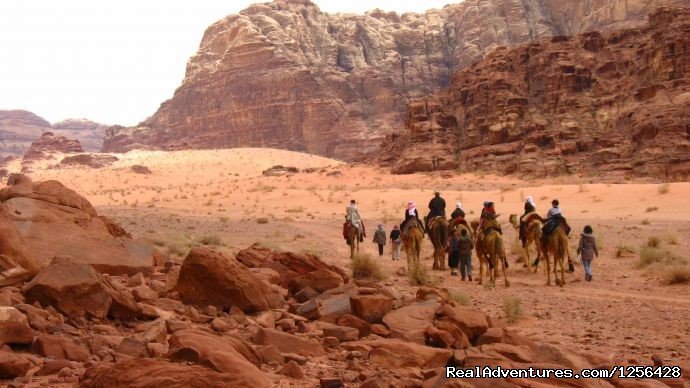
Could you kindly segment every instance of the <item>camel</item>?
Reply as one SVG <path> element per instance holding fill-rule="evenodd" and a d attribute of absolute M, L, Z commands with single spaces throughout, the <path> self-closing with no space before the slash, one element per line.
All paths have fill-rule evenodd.
<path fill-rule="evenodd" d="M 433 255 L 434 261 L 432 268 L 436 270 L 445 270 L 445 260 L 449 234 L 449 222 L 443 217 L 436 217 L 431 223 L 429 230 L 429 236 L 434 247 L 434 251 Z"/>
<path fill-rule="evenodd" d="M 565 283 L 564 274 L 564 260 L 568 253 L 568 237 L 561 223 L 556 228 L 545 240 L 540 243 L 542 252 L 546 262 L 547 276 L 547 286 L 551 286 L 550 255 L 553 256 L 554 262 L 554 273 L 556 285 L 563 287 Z M 560 267 L 561 276 L 559 280 L 556 270 L 557 263 Z"/>
<path fill-rule="evenodd" d="M 479 284 L 482 284 L 483 280 L 484 265 L 488 265 L 488 271 L 490 284 L 495 284 L 495 281 L 498 276 L 498 261 L 500 260 L 503 273 L 505 286 L 509 287 L 510 284 L 506 274 L 506 255 L 502 236 L 500 232 L 500 224 L 496 221 L 497 215 L 493 219 L 484 221 L 483 232 L 477 231 L 478 226 L 478 222 L 472 221 L 472 227 L 476 232 L 476 240 L 475 247 L 480 264 L 479 275 Z"/>
<path fill-rule="evenodd" d="M 410 270 L 419 264 L 419 259 L 421 252 L 421 245 L 424 238 L 424 233 L 419 222 L 410 222 L 403 236 L 403 246 L 405 250 L 407 258 L 408 270 Z"/>
<path fill-rule="evenodd" d="M 348 228 L 348 232 L 347 243 L 350 247 L 351 253 L 350 258 L 353 259 L 355 254 L 355 249 L 359 254 L 359 234 L 360 232 L 358 228 L 351 223 L 350 223 Z"/>
<path fill-rule="evenodd" d="M 539 242 L 542 235 L 542 227 L 543 225 L 540 217 L 535 212 L 533 217 L 533 215 L 528 216 L 526 222 L 527 222 L 525 231 L 526 243 L 524 248 L 526 264 L 528 271 L 531 270 L 532 262 L 530 256 L 529 246 L 533 244 L 535 247 L 537 253 L 537 257 L 534 264 L 534 272 L 536 273 L 541 256 L 541 251 L 539 247 Z M 520 225 L 516 214 L 510 214 L 509 220 L 512 226 L 519 232 Z"/>

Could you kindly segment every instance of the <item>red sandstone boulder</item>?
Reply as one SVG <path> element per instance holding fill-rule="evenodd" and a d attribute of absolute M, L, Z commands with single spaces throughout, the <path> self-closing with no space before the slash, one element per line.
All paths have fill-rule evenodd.
<path fill-rule="evenodd" d="M 42 267 L 47 266 L 55 256 L 71 256 L 78 262 L 91 264 L 96 270 L 113 274 L 148 272 L 153 264 L 153 247 L 144 241 L 129 239 L 126 231 L 112 221 L 104 217 L 99 217 L 93 207 L 86 199 L 57 181 L 34 182 L 22 180 L 14 185 L 0 190 L 0 201 L 25 242 L 28 249 Z M 5 219 L 0 214 L 0 220 Z"/>
<path fill-rule="evenodd" d="M 393 306 L 393 299 L 384 295 L 357 295 L 350 298 L 350 302 L 353 315 L 355 315 L 370 323 L 376 323 L 381 322 L 382 318 L 389 312 L 390 312 Z"/>
<path fill-rule="evenodd" d="M 260 345 L 274 345 L 283 353 L 296 353 L 301 355 L 314 357 L 324 355 L 325 351 L 322 345 L 302 337 L 271 329 L 266 329 L 262 328 L 257 331 L 253 338 L 254 342 Z"/>
<path fill-rule="evenodd" d="M 24 357 L 18 354 L 0 349 L 0 380 L 7 379 L 12 379 L 25 376 L 31 367 L 31 363 Z"/>
<path fill-rule="evenodd" d="M 35 140 L 24 154 L 23 159 L 25 161 L 44 159 L 51 157 L 51 153 L 79 153 L 84 151 L 79 141 L 65 138 L 67 137 L 57 135 L 52 132 L 44 132 L 39 139 Z"/>
<path fill-rule="evenodd" d="M 424 301 L 416 302 L 392 311 L 386 314 L 383 319 L 383 323 L 390 329 L 392 337 L 401 337 L 406 333 L 419 330 L 424 330 L 428 327 L 433 325 L 433 321 L 435 313 L 441 305 L 437 300 L 428 300 Z"/>
<path fill-rule="evenodd" d="M 35 339 L 33 346 L 35 352 L 45 357 L 49 357 L 55 359 L 64 359 L 74 361 L 79 361 L 84 362 L 88 360 L 90 353 L 87 347 L 81 342 L 74 338 L 61 335 L 40 335 Z"/>
<path fill-rule="evenodd" d="M 93 154 L 77 154 L 79 155 L 70 156 L 63 158 L 60 162 L 60 166 L 84 166 L 94 168 L 102 168 L 110 165 L 119 160 L 117 157 L 111 155 Z"/>
<path fill-rule="evenodd" d="M 450 304 L 443 304 L 437 310 L 435 314 L 434 324 L 437 328 L 446 330 L 452 334 L 459 341 L 466 337 L 472 344 L 481 335 L 485 333 L 490 326 L 488 316 L 482 311 L 476 308 L 458 305 L 454 306 Z"/>
<path fill-rule="evenodd" d="M 269 384 L 256 385 L 260 377 L 242 373 L 235 374 L 221 373 L 205 367 L 194 365 L 177 364 L 161 360 L 141 359 L 130 359 L 111 364 L 100 364 L 87 369 L 80 382 L 80 387 L 89 388 L 121 387 L 156 388 L 164 387 L 169 388 L 185 388 L 189 387 L 206 388 L 211 388 L 227 386 L 244 387 L 267 387 Z"/>
<path fill-rule="evenodd" d="M 385 368 L 402 368 L 406 367 L 431 368 L 442 367 L 446 365 L 453 355 L 453 350 L 433 348 L 428 346 L 420 345 L 396 339 L 386 339 L 384 340 L 362 341 L 351 342 L 341 345 L 346 349 L 351 349 L 355 350 L 358 347 L 366 347 L 370 349 L 370 358 L 371 362 Z"/>
<path fill-rule="evenodd" d="M 14 307 L 0 307 L 0 346 L 7 344 L 30 344 L 33 340 L 33 332 L 30 327 L 26 316 Z"/>
<path fill-rule="evenodd" d="M 45 268 L 29 283 L 24 287 L 23 291 L 28 303 L 38 302 L 43 306 L 53 306 L 66 315 L 74 318 L 89 316 L 103 319 L 107 314 L 112 301 L 111 297 L 102 286 L 99 274 L 90 266 L 86 264 L 74 262 L 67 258 L 57 258 L 52 264 Z"/>
<path fill-rule="evenodd" d="M 35 275 L 40 269 L 39 264 L 11 219 L 5 207 L 0 204 L 0 287 L 18 282 Z"/>
<path fill-rule="evenodd" d="M 220 253 L 203 247 L 191 249 L 182 265 L 177 285 L 174 290 L 178 292 L 183 300 L 187 303 L 203 306 L 211 305 L 228 309 L 234 306 L 239 308 L 246 312 L 261 311 L 273 308 L 280 308 L 284 303 L 282 297 L 265 282 L 258 277 L 236 260 Z"/>

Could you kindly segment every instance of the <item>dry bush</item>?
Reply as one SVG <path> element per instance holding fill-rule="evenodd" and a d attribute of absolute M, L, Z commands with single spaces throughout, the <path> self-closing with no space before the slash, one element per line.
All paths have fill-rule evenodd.
<path fill-rule="evenodd" d="M 462 292 L 454 291 L 450 291 L 449 294 L 449 299 L 461 305 L 470 305 L 471 301 L 470 296 Z"/>
<path fill-rule="evenodd" d="M 690 265 L 677 264 L 670 266 L 664 270 L 662 275 L 664 279 L 667 284 L 685 284 L 690 283 Z"/>
<path fill-rule="evenodd" d="M 641 224 L 644 225 L 649 225 L 651 224 L 649 220 L 645 218 L 645 219 L 642 220 Z"/>
<path fill-rule="evenodd" d="M 217 235 L 207 234 L 208 235 L 203 235 L 197 238 L 196 241 L 197 243 L 208 246 L 221 246 L 225 245 L 221 238 Z"/>
<path fill-rule="evenodd" d="M 268 218 L 262 217 L 258 218 L 257 217 L 256 222 L 259 224 L 267 224 L 269 222 Z"/>
<path fill-rule="evenodd" d="M 677 245 L 679 244 L 678 239 L 678 235 L 672 232 L 668 232 L 664 234 L 663 239 L 665 242 L 671 245 Z"/>
<path fill-rule="evenodd" d="M 635 248 L 625 245 L 620 245 L 616 247 L 615 253 L 615 257 L 620 258 L 620 257 L 629 256 L 635 253 Z"/>
<path fill-rule="evenodd" d="M 433 278 L 429 273 L 426 267 L 421 263 L 417 263 L 408 273 L 408 278 L 411 285 L 416 286 L 428 286 L 436 284 L 438 280 Z"/>
<path fill-rule="evenodd" d="M 512 323 L 517 321 L 518 319 L 522 317 L 523 313 L 521 302 L 521 298 L 514 296 L 508 296 L 504 298 L 503 304 L 503 308 L 507 321 Z"/>
<path fill-rule="evenodd" d="M 656 206 L 652 206 L 654 207 L 649 207 L 645 209 L 645 212 L 650 213 L 648 212 L 653 212 L 658 210 L 658 207 Z"/>
<path fill-rule="evenodd" d="M 661 244 L 661 240 L 659 237 L 655 236 L 650 236 L 648 239 L 647 243 L 647 247 L 656 248 L 658 248 Z"/>
<path fill-rule="evenodd" d="M 662 195 L 665 194 L 669 193 L 670 189 L 670 187 L 668 183 L 664 183 L 666 184 L 659 185 L 657 189 L 658 193 Z"/>
<path fill-rule="evenodd" d="M 305 209 L 301 206 L 293 208 L 287 209 L 286 208 L 285 212 L 290 213 L 300 213 L 304 212 Z"/>
<path fill-rule="evenodd" d="M 351 267 L 352 265 L 352 276 L 356 279 L 371 279 L 384 280 L 388 277 L 379 263 L 368 254 L 356 254 L 352 260 Z"/>

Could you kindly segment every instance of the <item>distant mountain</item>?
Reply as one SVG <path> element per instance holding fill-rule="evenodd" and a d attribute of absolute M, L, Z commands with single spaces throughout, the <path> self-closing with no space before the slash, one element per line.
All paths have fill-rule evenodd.
<path fill-rule="evenodd" d="M 28 150 L 32 142 L 41 137 L 43 133 L 48 132 L 78 140 L 86 151 L 97 151 L 101 148 L 103 139 L 107 126 L 84 119 L 70 119 L 59 122 L 52 125 L 41 117 L 31 112 L 23 110 L 0 110 L 0 157 L 5 157 L 10 155 L 21 156 Z"/>
<path fill-rule="evenodd" d="M 448 87 L 452 74 L 483 59 L 486 54 L 502 46 L 511 47 L 548 37 L 578 34 L 586 31 L 633 27 L 644 24 L 647 14 L 660 5 L 690 4 L 689 0 L 468 0 L 419 14 L 372 11 L 362 15 L 325 13 L 309 0 L 277 0 L 271 3 L 255 4 L 236 15 L 230 15 L 210 26 L 205 33 L 197 53 L 188 62 L 185 78 L 171 99 L 163 103 L 153 116 L 134 128 L 109 128 L 104 144 L 104 151 L 124 151 L 136 148 L 180 149 L 191 148 L 271 147 L 311 153 L 346 160 L 376 155 L 385 136 L 403 129 L 408 101 Z"/>

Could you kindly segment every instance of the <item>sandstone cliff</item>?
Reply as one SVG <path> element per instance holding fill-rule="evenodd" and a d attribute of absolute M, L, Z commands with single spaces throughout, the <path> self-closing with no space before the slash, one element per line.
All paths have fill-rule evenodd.
<path fill-rule="evenodd" d="M 411 103 L 407 113 L 407 131 L 390 137 L 381 160 L 399 173 L 459 168 L 463 171 L 494 171 L 499 173 L 538 176 L 562 174 L 610 174 L 651 176 L 663 179 L 687 179 L 690 172 L 690 8 L 661 8 L 650 15 L 647 26 L 604 33 L 592 32 L 572 37 L 556 37 L 522 45 L 514 49 L 497 49 L 480 62 L 454 74 L 448 91 Z"/>
<path fill-rule="evenodd" d="M 56 135 L 79 140 L 86 151 L 98 151 L 101 147 L 107 126 L 84 119 L 70 119 L 52 124 L 41 117 L 31 112 L 23 110 L 0 110 L 0 158 L 12 155 L 21 156 L 28 150 L 32 142 L 38 139 L 46 132 L 51 132 Z"/>
<path fill-rule="evenodd" d="M 150 119 L 133 128 L 114 127 L 108 130 L 103 151 L 116 152 L 137 148 L 221 148 L 249 146 L 282 148 L 350 160 L 377 151 L 385 135 L 402 128 L 406 105 L 409 101 L 446 87 L 454 70 L 465 67 L 481 59 L 484 54 L 504 45 L 512 46 L 543 37 L 578 33 L 587 30 L 636 25 L 643 21 L 646 13 L 658 4 L 685 3 L 689 0 L 594 0 L 585 2 L 558 0 L 470 0 L 421 14 L 373 11 L 364 15 L 324 14 L 309 0 L 278 0 L 272 3 L 253 5 L 239 14 L 226 17 L 207 29 L 197 53 L 189 60 L 185 79 L 171 100 L 166 101 Z"/>

